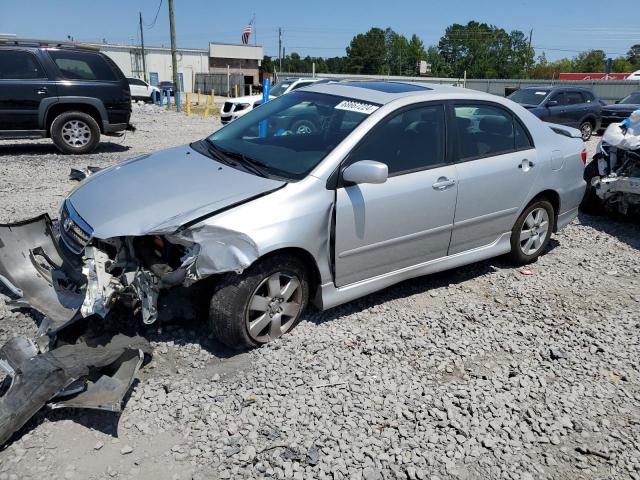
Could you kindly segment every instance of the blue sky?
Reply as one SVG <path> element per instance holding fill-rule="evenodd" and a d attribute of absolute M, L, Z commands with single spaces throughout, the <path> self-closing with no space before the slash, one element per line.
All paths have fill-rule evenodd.
<path fill-rule="evenodd" d="M 437 44 L 447 25 L 474 20 L 490 23 L 509 30 L 518 29 L 528 33 L 533 28 L 533 43 L 538 54 L 545 50 L 549 60 L 574 55 L 579 51 L 598 47 L 614 57 L 626 52 L 633 43 L 640 43 L 640 23 L 629 7 L 633 2 L 608 3 L 594 0 L 569 1 L 565 0 L 455 0 L 451 1 L 389 0 L 276 0 L 266 1 L 175 0 L 175 10 L 178 47 L 206 48 L 208 41 L 239 42 L 242 29 L 255 13 L 257 42 L 265 47 L 266 54 L 277 56 L 277 27 L 283 27 L 283 40 L 287 53 L 297 51 L 303 55 L 324 56 L 344 55 L 344 49 L 354 34 L 366 31 L 372 26 L 389 27 L 405 35 L 417 33 L 426 45 Z M 14 33 L 24 37 L 54 39 L 64 39 L 69 35 L 80 41 L 100 41 L 104 38 L 111 43 L 138 43 L 138 11 L 142 11 L 144 23 L 152 23 L 161 0 L 0 0 L 0 33 Z M 167 0 L 163 0 L 155 26 L 145 29 L 145 44 L 169 46 L 169 33 Z"/>

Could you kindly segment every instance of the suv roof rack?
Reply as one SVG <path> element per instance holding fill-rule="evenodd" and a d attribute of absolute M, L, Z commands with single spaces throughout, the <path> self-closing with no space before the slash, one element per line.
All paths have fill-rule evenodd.
<path fill-rule="evenodd" d="M 17 46 L 53 47 L 75 48 L 95 51 L 100 50 L 95 47 L 82 44 L 76 42 L 51 40 L 33 39 L 0 36 L 0 46 L 10 45 Z"/>

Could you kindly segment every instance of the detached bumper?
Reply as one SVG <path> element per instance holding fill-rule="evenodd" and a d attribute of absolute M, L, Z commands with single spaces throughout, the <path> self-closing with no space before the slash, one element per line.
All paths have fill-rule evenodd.
<path fill-rule="evenodd" d="M 30 220 L 13 224 L 0 225 L 0 280 L 13 294 L 17 298 L 9 303 L 19 307 L 30 307 L 44 314 L 50 321 L 50 328 L 53 332 L 79 317 L 78 312 L 85 296 L 82 290 L 86 280 L 82 274 L 79 259 L 66 252 L 58 243 L 54 231 L 54 226 L 49 216 L 45 214 Z"/>

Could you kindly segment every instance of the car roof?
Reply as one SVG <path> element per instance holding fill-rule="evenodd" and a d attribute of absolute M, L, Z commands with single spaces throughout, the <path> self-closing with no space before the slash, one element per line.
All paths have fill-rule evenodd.
<path fill-rule="evenodd" d="M 488 95 L 480 92 L 447 85 L 427 84 L 419 82 L 387 81 L 345 81 L 343 82 L 315 84 L 305 88 L 305 91 L 329 94 L 371 102 L 379 104 L 385 104 L 397 99 L 411 95 L 415 95 L 445 93 L 476 93 L 478 98 L 484 98 Z"/>

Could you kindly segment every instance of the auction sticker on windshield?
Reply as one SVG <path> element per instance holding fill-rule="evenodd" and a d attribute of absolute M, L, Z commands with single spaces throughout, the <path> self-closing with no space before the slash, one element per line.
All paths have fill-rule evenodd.
<path fill-rule="evenodd" d="M 361 102 L 348 100 L 344 100 L 336 105 L 335 109 L 348 111 L 366 114 L 368 115 L 372 113 L 377 110 L 380 106 Z"/>

